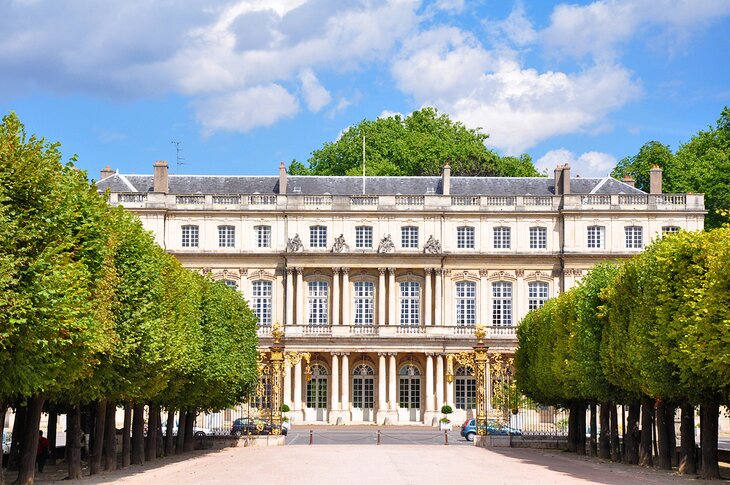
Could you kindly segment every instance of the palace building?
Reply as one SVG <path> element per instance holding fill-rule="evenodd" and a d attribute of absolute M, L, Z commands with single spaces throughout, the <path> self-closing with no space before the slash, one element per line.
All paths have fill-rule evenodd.
<path fill-rule="evenodd" d="M 652 168 L 650 194 L 634 188 L 632 180 L 571 177 L 568 165 L 556 167 L 553 178 L 451 177 L 448 164 L 440 177 L 352 177 L 288 176 L 282 163 L 279 176 L 213 176 L 169 175 L 166 161 L 155 162 L 153 175 L 124 175 L 105 168 L 97 185 L 100 191 L 108 191 L 111 205 L 121 205 L 139 216 L 161 246 L 179 259 L 184 266 L 206 273 L 243 293 L 257 316 L 261 349 L 271 346 L 271 325 L 277 321 L 284 324 L 286 349 L 311 353 L 311 379 L 305 379 L 302 361 L 284 373 L 284 398 L 294 422 L 363 423 L 434 423 L 444 402 L 454 407 L 457 421 L 473 412 L 477 385 L 470 369 L 456 366 L 448 380 L 445 355 L 472 349 L 475 325 L 484 324 L 490 353 L 511 356 L 517 343 L 515 331 L 525 313 L 573 286 L 595 263 L 629 257 L 666 232 L 702 229 L 705 212 L 703 194 L 662 194 L 660 168 Z"/>

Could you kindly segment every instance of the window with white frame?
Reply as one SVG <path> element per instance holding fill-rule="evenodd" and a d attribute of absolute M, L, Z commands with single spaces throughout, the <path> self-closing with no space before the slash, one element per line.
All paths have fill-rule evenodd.
<path fill-rule="evenodd" d="M 476 282 L 456 282 L 456 326 L 474 326 L 476 323 Z"/>
<path fill-rule="evenodd" d="M 663 226 L 661 230 L 662 230 L 662 235 L 672 234 L 677 233 L 680 231 L 680 227 L 676 226 Z"/>
<path fill-rule="evenodd" d="M 455 375 L 455 409 L 466 410 L 476 409 L 476 381 L 471 368 L 461 366 L 457 369 Z"/>
<path fill-rule="evenodd" d="M 587 229 L 587 247 L 590 249 L 603 249 L 605 246 L 605 226 L 589 226 Z"/>
<path fill-rule="evenodd" d="M 236 281 L 228 279 L 224 279 L 226 280 L 223 280 L 225 285 L 229 288 L 238 290 L 238 285 Z"/>
<path fill-rule="evenodd" d="M 219 247 L 223 248 L 235 246 L 235 227 L 231 225 L 222 225 L 218 227 L 218 237 Z"/>
<path fill-rule="evenodd" d="M 626 226 L 625 229 L 625 244 L 627 249 L 641 249 L 643 246 L 643 227 L 639 226 Z"/>
<path fill-rule="evenodd" d="M 373 228 L 370 226 L 357 226 L 355 229 L 355 247 L 363 249 L 373 247 Z"/>
<path fill-rule="evenodd" d="M 402 248 L 418 248 L 419 242 L 419 231 L 418 227 L 414 226 L 403 226 L 401 229 L 401 244 Z"/>
<path fill-rule="evenodd" d="M 547 249 L 547 227 L 534 226 L 529 228 L 529 249 Z"/>
<path fill-rule="evenodd" d="M 511 249 L 511 227 L 501 226 L 493 228 L 494 242 L 494 249 Z"/>
<path fill-rule="evenodd" d="M 457 228 L 457 248 L 462 249 L 471 249 L 475 248 L 475 228 L 470 226 L 462 226 Z"/>
<path fill-rule="evenodd" d="M 549 287 L 547 282 L 530 282 L 528 285 L 528 310 L 534 310 L 543 306 L 548 298 Z"/>
<path fill-rule="evenodd" d="M 254 312 L 258 318 L 258 324 L 262 326 L 270 326 L 272 323 L 272 282 L 270 281 L 259 280 L 252 283 L 252 303 Z"/>
<path fill-rule="evenodd" d="M 261 248 L 266 248 L 271 247 L 271 226 L 265 225 L 258 225 L 254 227 L 256 242 L 256 247 Z"/>
<path fill-rule="evenodd" d="M 354 282 L 354 312 L 355 310 L 354 321 L 354 325 L 373 325 L 374 321 L 374 283 L 363 281 Z"/>
<path fill-rule="evenodd" d="M 195 248 L 199 247 L 199 226 L 195 225 L 183 225 L 182 228 L 182 238 L 181 242 L 183 248 Z"/>
<path fill-rule="evenodd" d="M 309 310 L 308 325 L 328 325 L 328 284 L 324 281 L 312 281 L 308 283 L 308 306 Z"/>
<path fill-rule="evenodd" d="M 327 227 L 318 225 L 319 226 L 310 226 L 310 247 L 315 248 L 322 248 L 326 247 L 327 243 Z"/>
<path fill-rule="evenodd" d="M 418 326 L 420 323 L 420 286 L 418 282 L 400 282 L 400 324 L 407 326 Z"/>
<path fill-rule="evenodd" d="M 494 282 L 492 285 L 492 326 L 512 326 L 512 283 L 508 282 Z"/>

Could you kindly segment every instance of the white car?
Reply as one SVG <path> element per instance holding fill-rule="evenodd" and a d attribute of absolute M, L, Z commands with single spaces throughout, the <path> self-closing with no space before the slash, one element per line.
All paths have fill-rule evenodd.
<path fill-rule="evenodd" d="M 2 454 L 9 454 L 10 452 L 12 439 L 11 441 L 11 434 L 12 433 L 3 431 L 2 434 Z"/>
<path fill-rule="evenodd" d="M 196 437 L 209 436 L 214 434 L 213 430 L 209 428 L 194 426 L 193 431 L 193 435 Z M 166 424 L 162 424 L 162 434 L 166 436 Z M 176 436 L 178 427 L 177 423 L 173 429 L 173 436 Z"/>

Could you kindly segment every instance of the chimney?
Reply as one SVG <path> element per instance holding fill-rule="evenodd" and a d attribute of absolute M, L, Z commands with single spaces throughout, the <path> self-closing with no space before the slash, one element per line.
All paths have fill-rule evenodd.
<path fill-rule="evenodd" d="M 100 171 L 100 180 L 103 180 L 113 175 L 114 175 L 115 171 L 111 169 L 109 165 L 108 164 L 105 168 Z"/>
<path fill-rule="evenodd" d="M 662 169 L 658 165 L 654 165 L 650 170 L 650 194 L 662 194 Z"/>
<path fill-rule="evenodd" d="M 629 175 L 625 175 L 623 178 L 622 182 L 632 187 L 635 187 L 635 180 Z"/>
<path fill-rule="evenodd" d="M 568 163 L 565 163 L 563 167 L 561 179 L 562 179 L 562 193 L 566 195 L 571 193 L 570 186 L 570 168 Z"/>
<path fill-rule="evenodd" d="M 154 174 L 153 191 L 156 192 L 169 193 L 168 174 L 168 163 L 164 160 L 158 160 L 153 164 L 154 170 Z"/>
<path fill-rule="evenodd" d="M 554 191 L 555 195 L 562 195 L 562 177 L 563 165 L 557 165 L 554 171 Z"/>
<path fill-rule="evenodd" d="M 448 161 L 444 166 L 442 174 L 442 195 L 450 195 L 450 166 Z"/>
<path fill-rule="evenodd" d="M 287 194 L 287 174 L 285 165 L 283 160 L 280 165 L 279 174 L 279 194 Z"/>

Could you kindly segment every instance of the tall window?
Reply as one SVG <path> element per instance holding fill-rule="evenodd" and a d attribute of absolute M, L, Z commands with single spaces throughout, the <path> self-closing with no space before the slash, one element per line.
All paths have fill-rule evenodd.
<path fill-rule="evenodd" d="M 680 231 L 680 227 L 676 226 L 663 226 L 662 229 L 662 235 L 672 234 L 676 233 Z"/>
<path fill-rule="evenodd" d="M 625 229 L 625 243 L 627 249 L 641 249 L 643 246 L 643 228 L 640 226 L 626 226 Z"/>
<path fill-rule="evenodd" d="M 223 248 L 228 247 L 235 247 L 235 227 L 231 225 L 222 225 L 218 227 L 219 247 Z"/>
<path fill-rule="evenodd" d="M 476 407 L 476 381 L 471 368 L 463 367 L 464 366 L 458 368 L 456 372 L 455 393 L 455 405 L 456 409 L 466 410 L 475 409 Z"/>
<path fill-rule="evenodd" d="M 265 225 L 259 225 L 254 227 L 256 239 L 256 246 L 260 248 L 264 248 L 271 247 L 271 226 Z"/>
<path fill-rule="evenodd" d="M 605 245 L 605 226 L 589 226 L 587 229 L 587 247 L 590 249 L 603 249 Z"/>
<path fill-rule="evenodd" d="M 310 226 L 310 247 L 315 248 L 322 248 L 326 247 L 327 243 L 327 226 Z"/>
<path fill-rule="evenodd" d="M 496 227 L 493 229 L 494 239 L 494 249 L 510 249 L 511 245 L 511 227 Z"/>
<path fill-rule="evenodd" d="M 311 325 L 328 325 L 328 286 L 326 281 L 313 281 L 308 283 L 308 292 L 309 314 L 308 323 Z"/>
<path fill-rule="evenodd" d="M 475 248 L 475 231 L 474 227 L 463 226 L 457 228 L 457 248 L 462 249 L 471 249 Z"/>
<path fill-rule="evenodd" d="M 270 326 L 272 323 L 272 281 L 254 281 L 252 287 L 252 303 L 254 312 L 258 318 L 259 325 L 266 326 Z"/>
<path fill-rule="evenodd" d="M 530 249 L 547 249 L 547 229 L 544 227 L 529 227 L 529 245 Z"/>
<path fill-rule="evenodd" d="M 495 282 L 492 286 L 493 291 L 492 294 L 493 299 L 492 304 L 492 320 L 494 326 L 512 326 L 512 283 L 508 282 Z"/>
<path fill-rule="evenodd" d="M 354 306 L 355 310 L 354 321 L 355 325 L 373 325 L 374 321 L 374 285 L 370 282 L 354 282 Z"/>
<path fill-rule="evenodd" d="M 356 230 L 355 239 L 355 248 L 373 248 L 373 230 L 371 226 L 358 226 L 354 229 Z"/>
<path fill-rule="evenodd" d="M 548 298 L 548 283 L 544 282 L 532 282 L 528 284 L 528 310 L 534 310 L 539 308 L 544 305 Z"/>
<path fill-rule="evenodd" d="M 421 395 L 420 386 L 420 369 L 411 364 L 401 367 L 399 374 L 399 408 L 416 409 L 420 408 L 420 399 Z"/>
<path fill-rule="evenodd" d="M 372 367 L 366 364 L 360 364 L 354 369 L 352 386 L 353 390 L 353 399 L 352 403 L 355 408 L 374 408 L 374 372 Z"/>
<path fill-rule="evenodd" d="M 183 225 L 182 228 L 182 247 L 188 247 L 195 248 L 199 247 L 199 226 L 195 225 Z"/>
<path fill-rule="evenodd" d="M 414 226 L 405 226 L 401 228 L 401 246 L 404 248 L 418 248 L 419 242 L 419 232 L 418 227 Z"/>
<path fill-rule="evenodd" d="M 306 395 L 306 407 L 316 409 L 324 409 L 328 407 L 327 399 L 328 377 L 327 369 L 323 366 L 319 364 L 315 364 L 311 366 L 312 378 L 307 384 Z M 318 415 L 316 419 L 321 420 L 323 416 Z"/>
<path fill-rule="evenodd" d="M 459 326 L 474 326 L 476 322 L 476 283 L 472 282 L 456 282 L 456 324 Z"/>
<path fill-rule="evenodd" d="M 419 326 L 420 322 L 420 285 L 416 282 L 402 282 L 400 285 L 400 294 L 401 298 L 400 305 L 400 321 L 401 325 Z"/>

